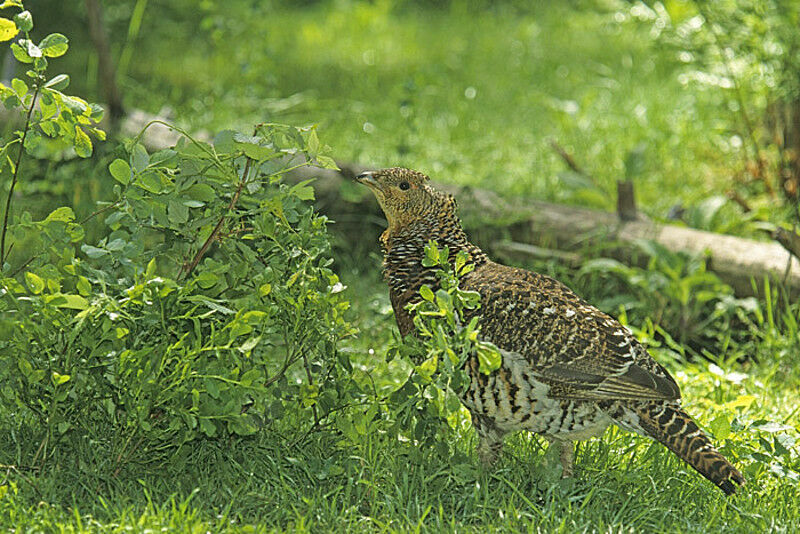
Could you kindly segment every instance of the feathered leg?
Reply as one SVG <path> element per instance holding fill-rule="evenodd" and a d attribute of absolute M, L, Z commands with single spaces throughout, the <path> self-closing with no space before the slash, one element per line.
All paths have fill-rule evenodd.
<path fill-rule="evenodd" d="M 478 435 L 479 441 L 477 450 L 480 461 L 486 466 L 490 466 L 495 463 L 502 449 L 504 433 L 494 425 L 492 421 L 483 415 L 472 413 L 472 421 Z"/>

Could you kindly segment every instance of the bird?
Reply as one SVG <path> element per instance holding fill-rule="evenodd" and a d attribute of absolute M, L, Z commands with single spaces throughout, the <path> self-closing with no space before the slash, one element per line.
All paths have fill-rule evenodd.
<path fill-rule="evenodd" d="M 460 398 L 469 412 L 478 437 L 477 457 L 490 467 L 501 452 L 505 434 L 525 430 L 545 437 L 560 459 L 563 478 L 574 475 L 574 442 L 600 435 L 612 424 L 658 441 L 729 496 L 746 482 L 741 473 L 715 448 L 706 434 L 681 407 L 681 392 L 674 378 L 619 321 L 595 307 L 556 279 L 531 271 L 496 263 L 468 239 L 457 214 L 457 205 L 454 196 L 434 190 L 427 175 L 410 169 L 396 167 L 360 173 L 354 179 L 372 190 L 389 224 L 379 239 L 383 253 L 383 273 L 400 334 L 405 337 L 415 331 L 410 305 L 420 301 L 420 287 L 439 288 L 435 268 L 423 266 L 426 244 L 433 239 L 440 248 L 448 247 L 451 259 L 462 251 L 475 268 L 459 279 L 459 288 L 480 293 L 480 306 L 474 311 L 466 310 L 467 321 L 477 314 L 480 338 L 495 345 L 502 356 L 501 366 L 489 375 L 480 372 L 477 355 L 470 356 L 464 365 L 470 381 Z"/>

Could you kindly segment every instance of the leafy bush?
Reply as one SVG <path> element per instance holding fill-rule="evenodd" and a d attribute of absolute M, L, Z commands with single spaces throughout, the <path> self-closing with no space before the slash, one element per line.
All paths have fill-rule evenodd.
<path fill-rule="evenodd" d="M 648 259 L 645 267 L 628 266 L 614 259 L 600 258 L 587 261 L 581 269 L 580 276 L 591 277 L 596 284 L 598 280 L 614 281 L 611 294 L 596 302 L 601 308 L 611 313 L 617 313 L 621 307 L 633 324 L 651 324 L 654 334 L 667 339 L 683 355 L 685 349 L 699 353 L 705 348 L 712 347 L 716 350 L 728 346 L 732 340 L 740 342 L 750 333 L 750 329 L 738 329 L 733 327 L 752 324 L 751 316 L 757 305 L 754 298 L 735 298 L 732 288 L 707 269 L 705 257 L 672 252 L 652 241 L 643 240 L 636 243 L 638 251 Z M 677 344 L 670 339 L 675 338 Z"/>
<path fill-rule="evenodd" d="M 342 316 L 348 306 L 338 277 L 332 270 L 325 218 L 312 210 L 313 189 L 306 182 L 290 186 L 280 180 L 296 159 L 330 166 L 333 162 L 323 154 L 314 129 L 261 124 L 252 136 L 225 131 L 211 145 L 186 136 L 172 149 L 149 154 L 136 139 L 129 145 L 130 158 L 113 160 L 108 170 L 119 183 L 116 200 L 101 209 L 110 232 L 96 244 L 83 243 L 83 232 L 70 207 L 58 208 L 40 222 L 24 216 L 10 230 L 15 239 L 29 243 L 31 256 L 20 279 L 7 272 L 0 282 L 0 395 L 6 427 L 23 428 L 40 436 L 41 445 L 27 462 L 44 461 L 53 448 L 83 437 L 112 450 L 118 463 L 136 459 L 159 460 L 158 451 L 169 452 L 200 436 L 247 435 L 287 419 L 300 431 L 318 423 L 353 394 L 347 361 L 335 351 L 338 340 L 354 332 Z"/>
<path fill-rule="evenodd" d="M 443 433 L 458 426 L 465 414 L 459 399 L 469 385 L 470 378 L 464 367 L 469 358 L 478 357 L 480 371 L 489 374 L 501 366 L 501 354 L 493 344 L 478 339 L 480 329 L 476 315 L 468 321 L 464 318 L 480 308 L 480 295 L 476 292 L 459 289 L 459 279 L 473 270 L 475 265 L 467 263 L 467 255 L 460 251 L 452 258 L 448 247 L 439 249 L 435 241 L 426 245 L 423 266 L 436 269 L 439 287 L 435 291 L 425 284 L 420 288 L 420 298 L 407 306 L 413 315 L 416 333 L 401 340 L 396 338 L 387 354 L 390 360 L 396 357 L 409 358 L 413 363 L 413 370 L 402 384 L 389 397 L 387 417 L 393 421 L 392 432 L 411 437 L 419 444 L 446 448 L 448 444 L 440 439 Z"/>

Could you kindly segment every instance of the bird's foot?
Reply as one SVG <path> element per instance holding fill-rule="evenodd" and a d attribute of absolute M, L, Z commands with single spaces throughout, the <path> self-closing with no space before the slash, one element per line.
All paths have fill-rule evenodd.
<path fill-rule="evenodd" d="M 481 440 L 478 446 L 477 451 L 481 464 L 485 467 L 490 467 L 494 465 L 499 457 L 502 447 L 502 441 L 498 442 L 491 442 L 487 440 Z"/>

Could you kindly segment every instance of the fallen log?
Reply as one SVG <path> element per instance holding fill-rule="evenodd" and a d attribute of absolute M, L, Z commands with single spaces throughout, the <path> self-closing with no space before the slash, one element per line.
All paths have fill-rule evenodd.
<path fill-rule="evenodd" d="M 580 258 L 574 253 L 589 244 L 604 244 L 604 254 L 628 263 L 635 260 L 631 254 L 631 244 L 641 239 L 651 239 L 673 252 L 706 255 L 709 269 L 732 287 L 738 296 L 756 295 L 762 288 L 765 277 L 796 294 L 800 292 L 800 262 L 778 242 L 763 242 L 668 224 L 661 224 L 642 218 L 622 221 L 615 213 L 526 199 L 507 200 L 492 191 L 435 182 L 434 187 L 452 194 L 457 198 L 461 217 L 472 238 L 487 251 L 512 257 L 530 257 L 541 259 L 550 251 L 550 257 L 572 266 L 578 265 Z M 358 235 L 360 240 L 369 239 L 376 240 L 385 222 L 373 196 L 353 182 L 353 178 L 369 167 L 350 163 L 339 163 L 341 171 L 308 167 L 299 168 L 286 175 L 289 181 L 316 179 L 315 188 L 320 211 Z M 179 140 L 180 133 L 162 123 L 149 126 L 142 138 L 143 144 L 151 151 L 172 147 Z M 135 109 L 123 118 L 120 129 L 123 135 L 136 136 L 150 121 L 161 118 Z M 208 140 L 210 134 L 200 131 L 198 138 Z"/>
<path fill-rule="evenodd" d="M 758 241 L 642 219 L 622 221 L 615 213 L 525 199 L 506 200 L 490 191 L 433 182 L 435 187 L 455 195 L 465 227 L 480 246 L 492 252 L 542 258 L 547 249 L 556 249 L 551 253 L 554 259 L 573 265 L 579 261 L 575 252 L 589 244 L 605 244 L 604 254 L 626 262 L 632 262 L 631 244 L 642 239 L 653 240 L 670 251 L 706 255 L 708 268 L 732 287 L 737 295 L 750 296 L 762 290 L 765 276 L 795 293 L 800 291 L 800 262 L 778 243 Z M 382 228 L 376 228 L 376 221 L 382 221 L 380 210 L 372 195 L 367 192 L 360 193 L 352 178 L 367 168 L 357 164 L 340 164 L 342 171 L 336 171 L 304 167 L 291 172 L 287 179 L 293 181 L 316 178 L 317 203 L 320 210 L 331 218 L 349 225 L 361 224 L 355 233 L 363 240 L 368 233 L 376 237 Z"/>

